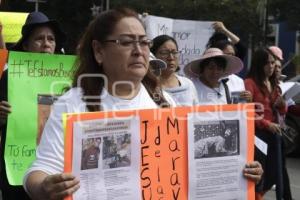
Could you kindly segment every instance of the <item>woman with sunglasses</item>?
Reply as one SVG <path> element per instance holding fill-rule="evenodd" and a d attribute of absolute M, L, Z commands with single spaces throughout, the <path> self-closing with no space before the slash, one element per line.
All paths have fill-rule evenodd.
<path fill-rule="evenodd" d="M 154 54 L 156 58 L 163 60 L 167 65 L 166 69 L 161 70 L 161 73 L 159 77 L 162 88 L 169 94 L 170 94 L 175 101 L 177 105 L 188 106 L 194 105 L 198 104 L 197 92 L 195 87 L 191 80 L 182 76 L 177 75 L 176 73 L 179 69 L 179 62 L 178 58 L 180 53 L 178 50 L 178 46 L 175 39 L 167 35 L 160 35 L 153 39 L 153 45 L 150 50 Z"/>

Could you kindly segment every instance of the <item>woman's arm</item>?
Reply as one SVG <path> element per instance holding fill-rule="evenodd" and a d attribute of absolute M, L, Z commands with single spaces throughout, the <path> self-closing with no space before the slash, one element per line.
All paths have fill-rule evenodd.
<path fill-rule="evenodd" d="M 5 40 L 4 42 L 3 34 L 2 29 L 3 31 L 3 26 L 1 22 L 0 23 L 0 49 L 6 49 Z"/>
<path fill-rule="evenodd" d="M 233 44 L 235 44 L 239 42 L 240 40 L 240 38 L 236 35 L 227 29 L 223 23 L 224 22 L 218 21 L 217 21 L 213 23 L 213 28 L 214 28 L 216 32 L 220 32 L 224 34 L 230 39 Z"/>

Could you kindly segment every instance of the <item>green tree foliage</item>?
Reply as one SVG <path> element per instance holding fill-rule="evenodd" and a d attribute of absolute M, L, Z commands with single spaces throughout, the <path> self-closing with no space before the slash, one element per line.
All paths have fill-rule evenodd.
<path fill-rule="evenodd" d="M 135 8 L 140 13 L 146 12 L 152 15 L 181 19 L 208 21 L 221 21 L 231 30 L 239 35 L 246 43 L 251 33 L 253 42 L 257 43 L 263 40 L 264 33 L 262 29 L 262 24 L 259 23 L 260 13 L 257 12 L 257 7 L 259 0 L 163 0 L 165 1 L 157 0 L 127 0 L 125 5 L 123 0 L 112 0 L 112 6 L 127 6 Z"/>
<path fill-rule="evenodd" d="M 270 4 L 269 2 L 270 14 L 274 16 L 275 16 L 276 19 L 283 21 L 287 21 L 289 25 L 290 28 L 294 30 L 300 30 L 300 1 L 298 0 L 269 0 Z"/>
<path fill-rule="evenodd" d="M 125 0 L 110 0 L 110 8 L 125 6 L 135 9 L 139 13 L 147 12 L 152 15 L 167 17 L 178 19 L 209 21 L 223 21 L 227 28 L 238 34 L 246 44 L 251 34 L 253 44 L 257 44 L 263 41 L 264 34 L 263 27 L 263 18 L 264 4 L 267 0 Z M 79 38 L 92 17 L 91 7 L 95 4 L 99 6 L 107 0 L 47 0 L 47 3 L 41 3 L 39 7 L 41 11 L 46 13 L 49 17 L 58 20 L 67 34 L 68 38 L 66 48 L 68 53 L 74 53 Z M 268 0 L 269 14 L 275 15 L 278 19 L 287 19 L 293 28 L 298 28 L 300 17 L 300 0 Z M 30 3 L 26 1 L 15 0 L 3 1 L 1 6 L 3 10 L 9 11 L 28 12 L 34 11 L 34 3 Z"/>

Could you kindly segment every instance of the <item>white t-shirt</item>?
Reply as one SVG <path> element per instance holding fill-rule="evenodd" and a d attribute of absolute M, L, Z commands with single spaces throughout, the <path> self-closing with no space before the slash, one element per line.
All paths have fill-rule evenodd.
<path fill-rule="evenodd" d="M 181 85 L 179 87 L 169 88 L 164 88 L 164 92 L 165 90 L 173 99 L 176 103 L 177 106 L 191 106 L 196 105 L 199 103 L 196 89 L 192 81 L 189 79 L 188 78 L 176 75 L 176 76 L 179 81 Z"/>
<path fill-rule="evenodd" d="M 244 80 L 238 76 L 234 74 L 232 74 L 227 77 L 228 79 L 227 84 L 230 92 L 242 91 L 246 91 L 245 90 Z"/>
<path fill-rule="evenodd" d="M 200 81 L 198 77 L 194 77 L 191 79 L 195 86 L 198 94 L 199 105 L 208 105 L 223 104 L 227 104 L 226 95 L 225 89 L 223 84 L 221 82 L 218 88 L 213 88 L 213 89 L 207 86 Z M 227 77 L 224 77 L 229 79 L 226 83 L 228 87 L 229 93 L 234 92 L 241 91 L 245 91 L 245 87 L 243 79 L 234 74 L 232 74 Z"/>
<path fill-rule="evenodd" d="M 198 95 L 199 105 L 210 105 L 223 104 L 227 104 L 225 88 L 224 88 L 223 84 L 220 83 L 218 88 L 211 88 L 202 83 L 199 79 L 199 78 L 194 77 L 192 80 L 196 88 Z"/>
<path fill-rule="evenodd" d="M 81 88 L 72 88 L 66 93 L 57 100 L 54 104 L 50 115 L 43 131 L 42 137 L 39 145 L 36 152 L 36 159 L 26 173 L 24 179 L 24 183 L 26 183 L 26 180 L 30 172 L 38 170 L 42 171 L 48 174 L 62 173 L 64 168 L 64 136 L 62 120 L 62 113 L 70 113 L 87 112 L 86 103 L 82 99 L 82 92 Z M 142 85 L 140 90 L 138 94 L 132 100 L 127 100 L 115 97 L 109 94 L 104 88 L 101 95 L 101 105 L 103 106 L 103 110 L 107 111 L 118 110 L 141 109 L 149 109 L 158 108 L 157 104 L 152 100 L 144 86 Z M 164 92 L 163 94 L 168 102 L 173 106 L 176 105 L 172 99 L 168 94 Z"/>

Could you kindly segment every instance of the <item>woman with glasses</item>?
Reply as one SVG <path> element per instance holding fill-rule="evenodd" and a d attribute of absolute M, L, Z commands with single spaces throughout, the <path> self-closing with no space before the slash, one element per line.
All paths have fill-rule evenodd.
<path fill-rule="evenodd" d="M 192 82 L 188 79 L 182 76 L 177 75 L 176 73 L 179 69 L 179 62 L 178 58 L 180 54 L 177 43 L 175 39 L 167 35 L 160 35 L 153 39 L 153 46 L 151 47 L 151 51 L 155 56 L 155 57 L 164 61 L 167 63 L 167 68 L 162 70 L 159 77 L 162 87 L 166 92 L 172 96 L 175 101 L 177 105 L 188 106 L 199 104 L 198 103 L 197 93 L 195 87 Z"/>
<path fill-rule="evenodd" d="M 263 166 L 264 172 L 263 180 L 256 186 L 256 200 L 263 199 L 263 195 L 276 183 L 276 195 L 277 199 L 282 199 L 283 179 L 282 157 L 283 158 L 281 147 L 282 141 L 280 133 L 280 126 L 278 122 L 278 117 L 283 116 L 286 112 L 286 104 L 281 95 L 281 91 L 275 71 L 275 58 L 272 52 L 269 49 L 261 48 L 254 52 L 251 67 L 247 79 L 245 79 L 245 86 L 247 90 L 251 92 L 256 109 L 255 131 L 255 135 L 266 143 L 268 147 L 267 155 L 263 154 L 259 149 L 255 149 L 255 159 L 259 161 Z"/>
<path fill-rule="evenodd" d="M 72 174 L 63 173 L 64 163 L 64 143 L 62 119 L 62 113 L 104 111 L 169 107 L 171 102 L 174 106 L 174 102 L 161 91 L 156 77 L 148 71 L 151 41 L 147 37 L 143 26 L 136 13 L 131 9 L 124 9 L 111 10 L 103 12 L 90 23 L 80 41 L 78 51 L 78 58 L 72 88 L 64 95 L 56 101 L 44 129 L 41 140 L 36 152 L 36 159 L 25 175 L 24 180 L 24 186 L 29 195 L 34 199 L 62 199 L 79 189 L 79 180 Z"/>

